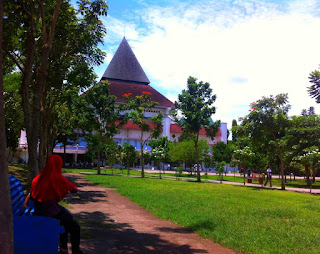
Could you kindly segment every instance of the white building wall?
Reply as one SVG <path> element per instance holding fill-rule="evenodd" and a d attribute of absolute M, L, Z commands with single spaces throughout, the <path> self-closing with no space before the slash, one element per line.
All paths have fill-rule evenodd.
<path fill-rule="evenodd" d="M 221 123 L 220 127 L 221 135 L 222 136 L 215 136 L 213 140 L 209 137 L 205 136 L 207 135 L 201 134 L 199 135 L 199 139 L 207 140 L 209 144 L 209 145 L 213 145 L 217 143 L 217 142 L 221 142 L 227 143 L 227 123 Z M 182 133 L 178 132 L 179 133 L 173 132 L 171 134 L 170 132 L 169 140 L 174 141 L 178 141 L 178 139 Z M 173 133 L 175 136 L 175 138 L 172 137 Z"/>
<path fill-rule="evenodd" d="M 222 142 L 227 143 L 227 123 L 221 122 L 220 128 L 221 132 L 221 141 L 224 141 Z"/>
<path fill-rule="evenodd" d="M 145 117 L 150 117 L 155 115 L 161 112 L 164 114 L 163 125 L 163 131 L 162 136 L 166 136 L 172 141 L 177 141 L 181 133 L 176 133 L 170 132 L 170 127 L 173 122 L 169 115 L 171 108 L 158 108 L 145 113 Z M 133 129 L 120 129 L 119 133 L 114 136 L 114 139 L 118 139 L 120 145 L 123 145 L 126 140 L 136 141 L 137 145 L 140 140 L 141 131 Z M 221 123 L 220 128 L 221 136 L 216 136 L 213 140 L 205 135 L 200 135 L 199 139 L 203 139 L 208 141 L 210 148 L 215 144 L 220 141 L 227 143 L 227 123 Z M 19 140 L 20 158 L 27 162 L 28 159 L 27 142 L 26 135 L 26 131 L 21 131 L 21 136 Z M 69 148 L 67 153 L 77 153 L 81 154 L 87 151 L 81 151 L 75 148 L 73 150 Z M 143 132 L 143 139 L 149 138 L 150 133 Z M 56 153 L 61 153 L 61 148 L 56 147 L 54 151 Z M 175 138 L 171 137 L 175 134 Z"/>
<path fill-rule="evenodd" d="M 170 118 L 167 116 L 165 116 L 163 122 L 163 131 L 162 136 L 166 136 L 170 138 L 170 132 L 171 118 Z"/>

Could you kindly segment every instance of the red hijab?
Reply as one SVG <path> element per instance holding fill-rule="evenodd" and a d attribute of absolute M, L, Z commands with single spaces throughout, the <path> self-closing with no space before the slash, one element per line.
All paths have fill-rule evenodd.
<path fill-rule="evenodd" d="M 45 167 L 42 172 L 37 176 L 33 179 L 31 189 L 31 196 L 35 199 L 40 202 L 44 202 L 53 200 L 57 200 L 57 202 L 61 201 L 65 197 L 69 191 L 77 189 L 77 186 L 69 181 L 62 175 L 61 171 L 63 162 L 62 163 L 62 158 L 58 155 L 52 155 L 48 157 Z"/>

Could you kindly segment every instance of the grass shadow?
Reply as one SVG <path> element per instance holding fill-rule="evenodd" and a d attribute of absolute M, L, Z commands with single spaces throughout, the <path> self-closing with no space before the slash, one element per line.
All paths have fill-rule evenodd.
<path fill-rule="evenodd" d="M 217 226 L 217 224 L 209 220 L 204 220 L 206 221 L 201 221 L 197 223 L 193 224 L 189 226 L 188 225 L 188 229 L 195 232 L 200 231 L 212 231 L 210 232 L 214 231 Z"/>

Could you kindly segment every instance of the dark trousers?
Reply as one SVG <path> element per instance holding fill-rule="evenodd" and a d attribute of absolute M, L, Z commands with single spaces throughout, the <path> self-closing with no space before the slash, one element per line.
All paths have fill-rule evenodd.
<path fill-rule="evenodd" d="M 78 223 L 74 220 L 72 215 L 66 208 L 62 207 L 59 213 L 55 218 L 59 219 L 61 223 L 64 227 L 65 228 L 65 232 L 64 233 L 60 235 L 60 248 L 67 249 L 68 237 L 68 233 L 70 233 L 71 237 L 72 253 L 75 254 L 81 253 L 80 252 L 79 248 L 80 244 L 80 227 Z"/>
<path fill-rule="evenodd" d="M 265 182 L 264 186 L 266 186 L 269 180 L 270 184 L 270 187 L 272 187 L 272 177 L 271 176 L 267 176 L 266 182 Z"/>

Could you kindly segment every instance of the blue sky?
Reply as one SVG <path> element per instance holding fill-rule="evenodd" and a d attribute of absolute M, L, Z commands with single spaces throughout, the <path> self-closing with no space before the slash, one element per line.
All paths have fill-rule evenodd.
<path fill-rule="evenodd" d="M 116 0 L 108 0 L 109 8 L 108 16 L 101 18 L 107 30 L 104 45 L 100 47 L 107 53 L 105 63 L 95 69 L 100 79 L 124 35 L 129 43 L 151 82 L 150 85 L 174 102 L 181 90 L 185 88 L 188 76 L 193 76 L 205 82 L 209 82 L 217 98 L 215 105 L 217 109 L 213 119 L 227 122 L 230 129 L 232 120 L 245 116 L 248 112 L 250 103 L 259 99 L 263 96 L 275 95 L 279 93 L 289 93 L 289 102 L 292 106 L 290 115 L 299 114 L 303 108 L 315 107 L 316 113 L 320 114 L 320 108 L 308 94 L 306 88 L 309 84 L 308 79 L 309 73 L 319 67 L 320 61 L 320 1 L 240 1 L 196 1 Z"/>

